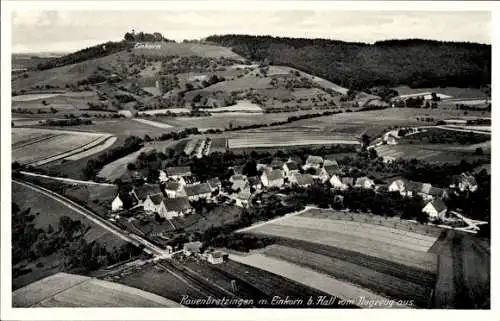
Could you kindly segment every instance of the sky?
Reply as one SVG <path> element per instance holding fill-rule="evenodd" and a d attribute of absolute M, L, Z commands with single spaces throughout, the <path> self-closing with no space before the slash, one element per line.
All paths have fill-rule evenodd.
<path fill-rule="evenodd" d="M 244 34 L 292 37 L 325 38 L 339 40 L 372 43 L 379 40 L 417 38 L 451 41 L 465 41 L 491 44 L 491 17 L 489 12 L 460 12 L 434 11 L 425 12 L 407 11 L 403 12 L 373 11 L 203 11 L 94 11 L 13 11 L 12 16 L 12 52 L 70 52 L 111 40 L 121 40 L 125 32 L 132 30 L 150 32 L 161 32 L 164 37 L 178 41 L 203 38 L 215 34 Z"/>

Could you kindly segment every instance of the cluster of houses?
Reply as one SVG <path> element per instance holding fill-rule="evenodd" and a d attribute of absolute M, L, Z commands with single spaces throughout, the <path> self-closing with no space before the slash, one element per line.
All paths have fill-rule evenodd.
<path fill-rule="evenodd" d="M 345 190 L 351 187 L 382 191 L 397 192 L 406 197 L 421 196 L 427 203 L 422 210 L 432 219 L 442 218 L 447 209 L 443 201 L 448 197 L 449 193 L 457 190 L 474 192 L 477 188 L 477 184 L 473 176 L 467 172 L 454 177 L 448 189 L 439 188 L 427 183 L 415 182 L 400 178 L 396 179 L 385 185 L 376 184 L 373 180 L 365 176 L 356 178 L 345 175 L 335 159 L 309 155 L 303 164 L 300 158 L 291 157 L 285 161 L 275 158 L 268 164 L 257 164 L 257 170 L 262 174 L 258 176 L 247 176 L 243 174 L 243 166 L 231 167 L 233 174 L 229 179 L 229 191 L 225 195 L 234 201 L 235 206 L 246 207 L 255 193 L 265 188 L 288 186 L 308 187 L 317 181 L 329 185 L 335 190 Z M 169 219 L 191 213 L 193 209 L 189 202 L 204 199 L 211 202 L 221 189 L 223 185 L 219 178 L 213 178 L 201 183 L 193 176 L 189 167 L 167 167 L 159 172 L 160 190 L 157 185 L 144 184 L 127 192 L 121 192 L 116 196 L 111 205 L 113 211 L 119 211 L 136 206 L 142 206 L 146 213 L 156 213 L 162 217 Z"/>
<path fill-rule="evenodd" d="M 184 243 L 182 251 L 184 255 L 190 257 L 190 256 L 199 258 L 200 259 L 205 260 L 212 264 L 220 264 L 224 262 L 224 256 L 227 255 L 220 251 L 216 251 L 212 249 L 207 250 L 202 252 L 203 243 L 199 241 L 192 242 Z"/>

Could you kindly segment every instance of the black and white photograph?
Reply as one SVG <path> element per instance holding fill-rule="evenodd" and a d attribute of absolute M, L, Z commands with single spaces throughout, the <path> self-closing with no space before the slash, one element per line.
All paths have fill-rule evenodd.
<path fill-rule="evenodd" d="M 492 114 L 493 6 L 467 7 L 458 10 L 456 1 L 415 9 L 387 2 L 365 8 L 312 1 L 309 5 L 283 1 L 224 2 L 190 1 L 175 5 L 155 0 L 149 3 L 112 1 L 100 8 L 95 1 L 75 3 L 10 1 L 2 7 L 2 63 L 2 319 L 11 320 L 19 310 L 32 320 L 64 318 L 54 308 L 72 308 L 66 318 L 107 318 L 105 314 L 86 316 L 76 308 L 138 308 L 128 317 L 168 319 L 174 315 L 145 308 L 169 308 L 180 321 L 192 311 L 202 318 L 215 318 L 214 308 L 235 312 L 234 320 L 264 309 L 289 319 L 299 315 L 335 319 L 336 312 L 363 309 L 371 311 L 474 310 L 493 321 L 492 246 Z"/>

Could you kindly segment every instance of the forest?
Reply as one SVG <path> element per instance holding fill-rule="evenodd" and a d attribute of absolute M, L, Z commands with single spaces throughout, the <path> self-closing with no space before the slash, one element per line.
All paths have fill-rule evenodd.
<path fill-rule="evenodd" d="M 491 45 L 459 42 L 446 42 L 416 39 L 383 41 L 372 44 L 354 43 L 324 39 L 287 38 L 264 36 L 234 35 L 215 35 L 207 38 L 207 41 L 232 48 L 233 51 L 249 59 L 266 62 L 277 65 L 286 65 L 324 78 L 345 87 L 357 90 L 363 90 L 376 86 L 390 86 L 407 85 L 413 88 L 436 87 L 478 87 L 491 83 Z"/>

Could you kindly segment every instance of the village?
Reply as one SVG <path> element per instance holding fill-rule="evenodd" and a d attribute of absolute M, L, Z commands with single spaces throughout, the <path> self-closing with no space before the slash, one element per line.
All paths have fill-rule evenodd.
<path fill-rule="evenodd" d="M 195 255 L 214 264 L 223 263 L 224 253 L 210 248 L 202 254 L 203 244 L 198 240 L 172 246 L 166 232 L 178 229 L 179 223 L 192 216 L 201 208 L 195 204 L 210 204 L 214 207 L 221 205 L 237 207 L 247 209 L 261 202 L 258 195 L 271 194 L 281 196 L 291 188 L 307 189 L 313 185 L 329 188 L 335 194 L 335 201 L 344 201 L 341 193 L 349 190 L 372 191 L 376 193 L 391 193 L 398 194 L 404 199 L 421 198 L 424 204 L 420 209 L 426 218 L 422 223 L 434 225 L 444 228 L 461 230 L 466 232 L 477 233 L 480 225 L 487 222 L 469 219 L 457 212 L 447 208 L 445 202 L 452 194 L 473 193 L 479 188 L 473 174 L 466 172 L 455 175 L 445 188 L 433 186 L 429 183 L 412 181 L 401 177 L 394 178 L 382 184 L 367 176 L 355 177 L 346 175 L 346 171 L 334 158 L 314 155 L 308 155 L 304 163 L 298 156 L 285 159 L 274 158 L 269 164 L 257 163 L 254 171 L 261 175 L 245 176 L 245 165 L 228 167 L 231 174 L 229 179 L 221 181 L 220 177 L 214 177 L 201 182 L 193 173 L 189 166 L 167 167 L 159 170 L 158 184 L 147 183 L 138 173 L 123 175 L 119 192 L 111 202 L 109 220 L 119 225 L 132 226 L 131 232 L 140 232 L 153 242 L 162 246 L 174 253 L 181 253 L 185 256 Z M 142 224 L 130 225 L 135 221 L 141 221 Z"/>

